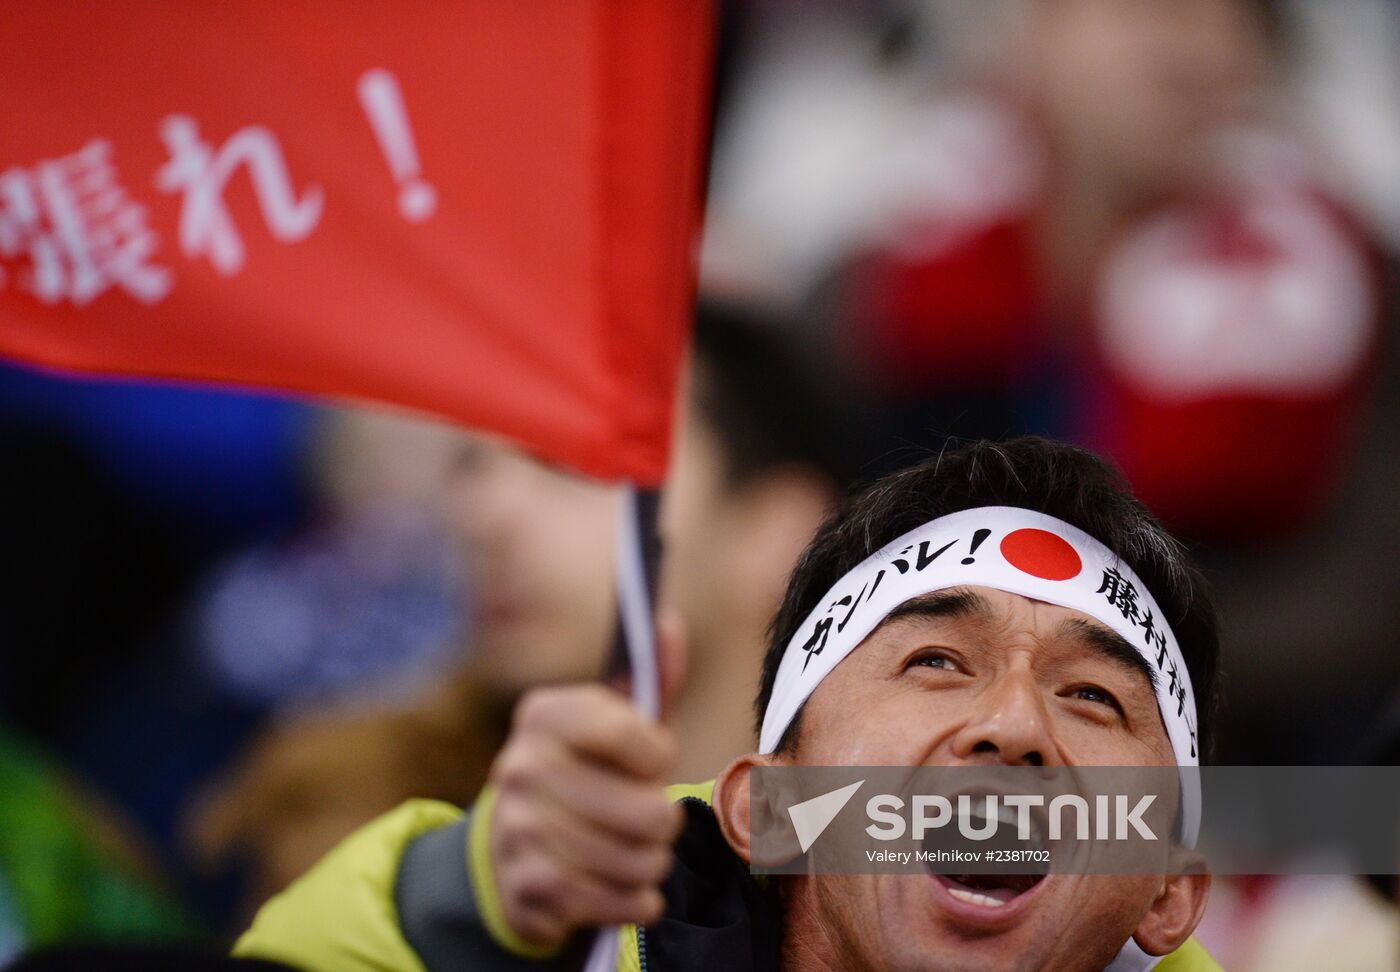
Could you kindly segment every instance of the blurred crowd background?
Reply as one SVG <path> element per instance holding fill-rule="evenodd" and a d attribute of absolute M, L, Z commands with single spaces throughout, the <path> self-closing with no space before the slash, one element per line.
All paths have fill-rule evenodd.
<path fill-rule="evenodd" d="M 1377 758 L 1397 736 L 1400 514 L 1400 379 L 1393 294 L 1400 221 L 1400 1 L 1388 0 L 738 0 L 724 5 L 695 353 L 678 407 L 677 448 L 661 521 L 667 549 L 660 596 L 669 621 L 687 632 L 689 671 L 674 720 L 685 747 L 681 775 L 703 780 L 751 745 L 751 704 L 766 626 L 794 558 L 841 490 L 965 438 L 1045 434 L 1084 444 L 1115 460 L 1143 499 L 1198 553 L 1216 581 L 1226 634 L 1226 690 L 1218 763 L 1359 763 Z M 60 942 L 178 940 L 218 947 L 265 901 L 356 826 L 412 795 L 470 802 L 506 730 L 512 702 L 532 684 L 597 677 L 610 643 L 614 492 L 444 424 L 383 410 L 337 407 L 230 390 L 77 379 L 0 367 L 0 797 L 0 960 Z M 1219 880 L 1200 937 L 1228 969 L 1393 969 L 1400 939 L 1390 898 L 1360 880 L 1297 877 Z"/>

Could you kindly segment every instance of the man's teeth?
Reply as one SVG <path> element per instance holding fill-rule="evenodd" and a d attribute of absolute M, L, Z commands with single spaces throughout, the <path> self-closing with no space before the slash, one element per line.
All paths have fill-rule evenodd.
<path fill-rule="evenodd" d="M 1020 815 L 1018 810 L 1004 803 L 997 803 L 996 808 L 996 818 L 998 829 L 1004 827 L 1010 832 L 1019 832 L 1020 822 Z M 1045 849 L 1045 838 L 1040 821 L 1034 815 L 1029 818 L 1029 839 L 1028 849 L 1039 851 Z M 979 830 L 985 828 L 992 823 L 986 812 L 985 799 L 980 805 L 975 802 L 970 806 L 968 816 Z"/>
<path fill-rule="evenodd" d="M 1014 827 L 1018 826 L 1020 817 L 1018 812 L 1014 807 L 998 801 L 993 805 L 995 811 L 994 816 L 999 824 Z M 986 826 L 993 818 L 987 814 L 988 807 L 986 798 L 981 798 L 970 803 L 967 816 Z"/>
<path fill-rule="evenodd" d="M 968 889 L 953 887 L 948 887 L 948 892 L 953 896 L 958 899 L 971 904 L 988 907 L 1000 907 L 1005 903 L 997 899 Z"/>

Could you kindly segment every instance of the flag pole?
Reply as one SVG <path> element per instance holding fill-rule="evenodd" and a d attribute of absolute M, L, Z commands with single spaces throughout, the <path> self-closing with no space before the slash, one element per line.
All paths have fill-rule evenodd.
<path fill-rule="evenodd" d="M 629 680 L 631 701 L 643 714 L 654 720 L 661 717 L 661 699 L 654 613 L 660 554 L 658 523 L 660 492 L 653 489 L 639 489 L 629 484 L 624 487 L 617 530 L 615 571 L 618 619 L 616 636 L 607 674 L 609 680 L 625 677 Z M 616 966 L 619 942 L 618 929 L 609 927 L 598 930 L 582 972 L 613 972 Z"/>
<path fill-rule="evenodd" d="M 623 490 L 617 531 L 615 572 L 618 616 L 615 641 L 607 675 L 609 679 L 629 678 L 632 703 L 644 714 L 654 720 L 660 718 L 660 688 L 656 654 L 654 613 L 660 554 L 660 542 L 657 528 L 660 492 L 653 489 L 639 489 L 629 484 Z"/>

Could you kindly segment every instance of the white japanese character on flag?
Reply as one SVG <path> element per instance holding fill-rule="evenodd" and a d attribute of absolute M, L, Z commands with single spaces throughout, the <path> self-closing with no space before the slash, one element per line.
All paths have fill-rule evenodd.
<path fill-rule="evenodd" d="M 142 303 L 155 304 L 168 295 L 174 283 L 170 270 L 147 263 L 158 247 L 158 236 L 148 226 L 146 208 L 132 200 L 118 181 L 109 142 L 97 138 L 73 154 L 0 172 L 0 260 L 15 261 L 27 257 L 30 266 L 18 274 L 19 286 L 50 306 L 66 299 L 81 308 L 115 286 Z M 0 288 L 9 280 L 5 268 L 0 265 Z"/>
<path fill-rule="evenodd" d="M 156 175 L 156 185 L 163 192 L 183 194 L 179 231 L 180 246 L 189 257 L 207 256 L 217 271 L 226 277 L 237 273 L 247 260 L 243 239 L 224 204 L 223 193 L 229 181 L 239 168 L 246 165 L 259 207 L 272 235 L 284 243 L 296 242 L 308 236 L 320 221 L 324 199 L 321 187 L 312 185 L 297 199 L 277 136 L 264 127 L 252 125 L 239 129 L 216 151 L 201 138 L 196 120 L 186 115 L 173 115 L 162 120 L 161 133 L 171 157 Z"/>

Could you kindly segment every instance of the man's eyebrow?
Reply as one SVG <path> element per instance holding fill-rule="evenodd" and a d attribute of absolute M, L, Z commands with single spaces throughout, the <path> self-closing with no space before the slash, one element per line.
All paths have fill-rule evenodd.
<path fill-rule="evenodd" d="M 1087 646 L 1093 654 L 1143 677 L 1155 696 L 1158 685 L 1158 676 L 1146 657 L 1120 635 L 1098 622 L 1078 618 L 1064 621 L 1059 632 L 1062 636 L 1075 639 Z M 995 613 L 990 603 L 978 593 L 966 589 L 954 588 L 918 596 L 905 601 L 889 613 L 876 630 L 894 621 L 904 618 L 934 619 L 965 618 L 991 618 Z"/>
<path fill-rule="evenodd" d="M 1065 620 L 1061 626 L 1061 634 L 1079 640 L 1088 646 L 1093 653 L 1111 662 L 1142 675 L 1155 695 L 1158 687 L 1157 674 L 1144 655 L 1117 633 L 1097 622 L 1077 618 Z"/>
<path fill-rule="evenodd" d="M 879 627 L 900 619 L 914 617 L 922 619 L 947 618 L 987 618 L 993 614 L 990 603 L 976 592 L 956 588 L 916 596 L 900 604 L 885 617 Z"/>

